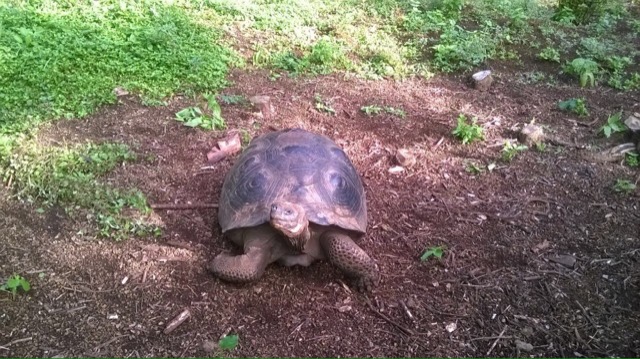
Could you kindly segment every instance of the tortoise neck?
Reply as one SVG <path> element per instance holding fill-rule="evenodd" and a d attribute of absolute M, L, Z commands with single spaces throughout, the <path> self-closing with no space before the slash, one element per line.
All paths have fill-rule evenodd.
<path fill-rule="evenodd" d="M 289 242 L 292 246 L 292 247 L 301 252 L 303 252 L 310 238 L 310 232 L 308 222 L 304 229 L 297 235 L 290 236 L 286 235 L 285 236 Z"/>

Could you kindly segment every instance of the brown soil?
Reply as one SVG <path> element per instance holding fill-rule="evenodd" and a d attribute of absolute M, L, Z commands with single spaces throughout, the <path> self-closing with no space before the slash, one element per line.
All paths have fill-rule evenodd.
<path fill-rule="evenodd" d="M 638 191 L 630 195 L 618 194 L 611 188 L 618 177 L 637 182 L 640 173 L 617 162 L 593 162 L 593 153 L 621 142 L 622 138 L 603 139 L 595 133 L 606 116 L 620 109 L 640 112 L 639 94 L 561 85 L 527 85 L 516 81 L 517 76 L 504 71 L 487 94 L 474 91 L 459 78 L 443 78 L 430 81 L 370 82 L 337 76 L 270 81 L 266 73 L 233 73 L 234 84 L 225 94 L 270 95 L 277 114 L 271 119 L 263 119 L 248 107 L 226 105 L 222 110 L 230 129 L 245 129 L 253 136 L 272 130 L 295 126 L 326 134 L 344 148 L 364 178 L 370 215 L 368 233 L 360 245 L 377 260 L 384 275 L 379 286 L 367 296 L 351 291 L 342 273 L 324 261 L 307 268 L 270 266 L 261 281 L 245 285 L 224 283 L 205 271 L 207 260 L 232 246 L 221 237 L 214 209 L 159 211 L 155 213 L 165 232 L 160 240 L 132 239 L 118 243 L 96 239 L 78 231 L 85 225 L 81 218 L 68 218 L 60 208 L 37 214 L 35 206 L 9 198 L 8 191 L 0 192 L 0 274 L 23 273 L 31 282 L 32 290 L 15 298 L 0 293 L 0 356 L 208 356 L 202 345 L 228 333 L 239 333 L 240 343 L 228 356 L 543 356 L 640 356 L 640 216 Z M 85 120 L 57 122 L 39 134 L 42 142 L 121 141 L 130 145 L 141 159 L 114 172 L 107 179 L 116 185 L 140 187 L 152 203 L 216 203 L 223 179 L 235 158 L 216 163 L 214 170 L 199 174 L 209 150 L 224 133 L 207 133 L 187 128 L 174 121 L 174 112 L 194 102 L 179 97 L 166 107 L 146 108 L 132 98 L 121 98 L 120 102 Z M 588 149 L 548 146 L 544 152 L 526 151 L 507 164 L 499 160 L 502 140 L 515 137 L 515 125 L 533 120 L 557 136 Z M 450 135 L 458 113 L 476 116 L 488 129 L 486 142 L 464 146 Z M 584 120 L 557 110 L 557 102 L 572 97 L 586 97 L 592 117 Z M 396 149 L 405 147 L 417 152 L 418 164 L 399 174 L 388 173 Z M 405 109 L 406 119 L 383 115 L 368 118 L 358 109 L 371 103 Z M 498 164 L 495 170 L 474 176 L 465 171 L 466 160 Z M 187 307 L 192 316 L 169 335 L 162 333 L 168 322 Z M 426 247 L 447 245 L 443 260 L 419 260 Z M 335 116 L 315 110 L 314 94 L 331 103 Z M 572 255 L 577 261 L 572 269 L 551 261 L 555 255 Z M 598 125 L 583 125 L 598 118 Z"/>

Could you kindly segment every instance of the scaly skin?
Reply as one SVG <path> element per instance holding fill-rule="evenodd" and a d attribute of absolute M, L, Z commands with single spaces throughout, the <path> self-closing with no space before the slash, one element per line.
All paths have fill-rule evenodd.
<path fill-rule="evenodd" d="M 213 274 L 222 279 L 228 281 L 242 283 L 254 281 L 260 278 L 269 262 L 269 255 L 264 249 L 260 248 L 254 247 L 242 255 L 233 256 L 226 253 L 222 253 L 216 256 L 209 265 L 208 268 Z"/>
<path fill-rule="evenodd" d="M 324 251 L 330 262 L 338 267 L 348 276 L 354 279 L 356 288 L 361 291 L 370 291 L 378 282 L 380 278 L 379 269 L 376 263 L 353 241 L 351 237 L 343 233 L 332 231 L 327 231 L 320 237 L 320 243 Z"/>

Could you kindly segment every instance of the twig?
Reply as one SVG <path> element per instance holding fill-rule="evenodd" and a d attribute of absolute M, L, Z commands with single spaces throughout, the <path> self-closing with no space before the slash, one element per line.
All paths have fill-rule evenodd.
<path fill-rule="evenodd" d="M 489 337 L 480 337 L 474 338 L 467 340 L 470 342 L 475 341 L 486 340 L 505 339 L 511 339 L 514 337 L 512 336 L 491 336 Z"/>
<path fill-rule="evenodd" d="M 168 324 L 164 331 L 164 334 L 169 334 L 173 331 L 187 319 L 189 318 L 191 314 L 189 310 L 190 309 L 185 309 L 176 317 Z"/>
<path fill-rule="evenodd" d="M 170 203 L 166 204 L 152 204 L 151 207 L 152 209 L 165 210 L 182 210 L 201 209 L 218 208 L 218 204 L 208 203 L 184 204 L 173 204 Z"/>
<path fill-rule="evenodd" d="M 382 313 L 375 309 L 368 298 L 364 301 L 370 309 L 380 317 L 386 321 L 394 326 L 405 334 L 410 335 L 414 335 L 414 332 L 407 328 L 394 321 Z"/>
<path fill-rule="evenodd" d="M 588 321 L 592 324 L 595 329 L 598 329 L 597 325 L 591 317 L 586 310 L 578 300 L 575 300 L 576 304 L 578 304 L 578 305 L 584 314 Z"/>
<path fill-rule="evenodd" d="M 20 343 L 23 342 L 30 341 L 34 338 L 32 337 L 26 337 L 28 338 L 17 339 L 10 342 L 1 346 L 0 347 L 7 348 L 14 344 Z"/>
<path fill-rule="evenodd" d="M 409 318 L 413 320 L 414 318 L 413 314 L 410 311 L 404 301 L 400 301 L 400 303 L 405 311 Z"/>
<path fill-rule="evenodd" d="M 468 315 L 451 313 L 443 312 L 437 310 L 429 306 L 425 306 L 427 309 L 435 314 L 449 316 L 460 317 L 464 318 L 469 316 Z"/>
<path fill-rule="evenodd" d="M 504 338 L 503 335 L 506 330 L 508 326 L 509 325 L 505 325 L 505 326 L 490 348 L 487 353 L 486 356 L 489 356 L 492 351 L 495 347 L 497 343 L 500 339 Z"/>
<path fill-rule="evenodd" d="M 114 337 L 108 341 L 95 347 L 94 347 L 93 351 L 96 352 L 114 342 L 119 339 L 128 336 L 126 335 L 120 335 L 115 337 Z"/>

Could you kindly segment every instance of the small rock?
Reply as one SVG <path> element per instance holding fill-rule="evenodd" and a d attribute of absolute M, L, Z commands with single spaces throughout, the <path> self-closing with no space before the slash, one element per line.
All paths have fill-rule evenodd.
<path fill-rule="evenodd" d="M 405 169 L 403 167 L 399 166 L 394 166 L 390 168 L 389 168 L 388 172 L 392 174 L 397 174 L 403 172 Z"/>
<path fill-rule="evenodd" d="M 472 78 L 474 85 L 475 88 L 480 91 L 487 91 L 490 87 L 493 81 L 490 70 L 486 70 L 484 71 L 478 72 L 472 75 Z"/>
<path fill-rule="evenodd" d="M 269 119 L 275 112 L 269 96 L 261 95 L 257 95 L 259 96 L 254 96 L 249 98 L 249 102 L 256 108 L 257 108 L 265 119 Z"/>
<path fill-rule="evenodd" d="M 533 345 L 530 344 L 519 340 L 515 340 L 515 342 L 517 349 L 529 352 L 533 350 Z"/>
<path fill-rule="evenodd" d="M 544 141 L 544 133 L 541 127 L 533 124 L 526 124 L 523 128 L 518 135 L 518 140 L 528 146 L 536 145 Z"/>
<path fill-rule="evenodd" d="M 531 251 L 535 253 L 537 253 L 546 249 L 549 248 L 550 244 L 550 242 L 549 241 L 545 239 L 540 243 L 531 248 Z"/>
<path fill-rule="evenodd" d="M 551 261 L 560 264 L 568 268 L 573 269 L 576 262 L 576 258 L 574 256 L 570 255 L 557 255 L 549 257 L 550 262 Z"/>
<path fill-rule="evenodd" d="M 349 305 L 344 305 L 338 308 L 339 313 L 340 312 L 343 313 L 351 310 L 353 308 Z"/>
<path fill-rule="evenodd" d="M 210 353 L 214 352 L 217 348 L 217 346 L 218 346 L 216 342 L 212 340 L 205 340 L 202 344 L 202 348 L 205 352 Z"/>
<path fill-rule="evenodd" d="M 407 149 L 398 149 L 395 158 L 397 162 L 400 166 L 406 167 L 410 167 L 414 165 L 416 163 L 416 159 L 414 155 Z"/>
<path fill-rule="evenodd" d="M 445 328 L 450 333 L 456 330 L 457 328 L 457 324 L 454 322 L 447 324 Z"/>
<path fill-rule="evenodd" d="M 635 113 L 634 115 L 630 115 L 625 121 L 624 124 L 632 131 L 640 131 L 640 113 Z"/>

